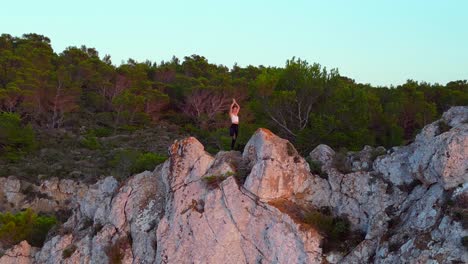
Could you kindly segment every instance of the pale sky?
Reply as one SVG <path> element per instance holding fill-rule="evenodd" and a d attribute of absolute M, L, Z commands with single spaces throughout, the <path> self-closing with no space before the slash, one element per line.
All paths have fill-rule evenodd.
<path fill-rule="evenodd" d="M 468 79 L 468 0 L 364 0 L 293 1 L 240 0 L 234 1 L 212 0 L 185 1 L 177 0 L 159 1 L 155 0 L 113 1 L 15 0 L 2 3 L 2 14 L 0 18 L 0 32 L 20 36 L 25 33 L 38 33 L 50 38 L 55 51 L 59 53 L 69 46 L 85 46 L 97 48 L 101 56 L 110 54 L 115 65 L 130 58 L 140 61 L 149 60 L 158 62 L 170 59 L 174 55 L 180 58 L 194 54 L 205 56 L 210 62 L 231 67 L 236 62 L 242 66 L 250 65 L 284 66 L 286 60 L 294 56 L 305 59 L 311 63 L 317 62 L 328 68 L 338 68 L 341 74 L 361 82 L 376 85 L 398 85 L 409 79 L 443 84 L 453 80 Z"/>

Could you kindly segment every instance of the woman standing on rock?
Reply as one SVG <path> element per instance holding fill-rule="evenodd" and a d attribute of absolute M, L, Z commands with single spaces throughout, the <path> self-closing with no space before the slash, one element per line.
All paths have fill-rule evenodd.
<path fill-rule="evenodd" d="M 239 119 L 238 115 L 240 108 L 235 99 L 233 97 L 232 105 L 231 103 L 229 114 L 231 119 L 230 134 L 231 138 L 232 136 L 231 149 L 232 150 L 233 150 L 238 135 L 239 127 Z"/>

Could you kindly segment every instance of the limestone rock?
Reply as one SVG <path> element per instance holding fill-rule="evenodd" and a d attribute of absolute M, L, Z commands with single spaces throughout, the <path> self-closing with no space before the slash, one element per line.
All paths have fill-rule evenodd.
<path fill-rule="evenodd" d="M 174 175 L 167 175 L 168 180 L 167 184 L 170 189 L 169 197 L 166 207 L 166 214 L 159 224 L 157 233 L 158 243 L 157 263 L 163 262 L 174 263 L 270 263 L 274 262 L 279 263 L 291 262 L 296 263 L 320 263 L 320 246 L 321 237 L 314 229 L 304 230 L 287 215 L 282 213 L 277 209 L 267 204 L 257 201 L 256 196 L 237 184 L 233 177 L 229 177 L 220 184 L 218 188 L 210 190 L 203 181 L 193 179 L 202 179 L 211 171 L 223 171 L 231 166 L 222 161 L 224 155 L 218 155 L 212 163 L 202 163 L 195 174 L 191 173 Z M 198 156 L 191 153 L 192 148 L 199 146 L 197 142 L 192 142 L 193 146 L 184 146 L 190 153 L 180 152 L 172 152 L 171 161 L 171 167 L 176 167 L 183 171 L 187 171 L 185 166 L 203 158 L 204 152 L 200 150 Z M 182 163 L 180 157 L 190 157 Z M 183 179 L 190 176 L 190 182 Z M 183 185 L 177 185 L 181 182 L 187 182 Z"/>
<path fill-rule="evenodd" d="M 3 264 L 28 264 L 33 263 L 34 259 L 34 255 L 37 250 L 36 248 L 30 246 L 26 241 L 21 242 L 10 249 L 6 251 L 2 257 L 0 257 L 0 263 Z"/>
<path fill-rule="evenodd" d="M 54 208 L 67 205 L 73 208 L 73 213 L 66 223 L 38 250 L 23 242 L 8 250 L 0 259 L 0 263 L 107 263 L 116 259 L 123 263 L 454 263 L 468 263 L 468 254 L 462 242 L 468 235 L 461 217 L 468 211 L 467 146 L 467 107 L 455 107 L 445 113 L 442 120 L 427 125 L 410 145 L 392 148 L 387 154 L 381 149 L 366 147 L 360 151 L 346 154 L 352 168 L 344 173 L 336 168 L 334 162 L 335 152 L 326 145 L 320 145 L 310 153 L 310 160 L 321 162 L 320 171 L 315 166 L 312 174 L 309 165 L 288 141 L 278 137 L 266 129 L 259 129 L 249 141 L 242 155 L 236 151 L 220 152 L 214 157 L 207 153 L 201 143 L 192 137 L 176 141 L 169 149 L 170 158 L 151 172 L 139 173 L 120 183 L 111 176 L 89 186 L 68 180 L 49 179 L 38 185 L 26 185 L 14 177 L 0 178 L 0 202 L 20 206 L 31 205 Z M 351 232 L 363 232 L 360 242 L 342 252 L 332 249 L 329 253 L 321 249 L 325 238 L 323 231 L 284 208 L 288 206 L 302 208 L 316 208 L 327 207 L 331 214 L 349 219 Z M 42 197 L 31 199 L 23 194 L 27 190 Z M 53 201 L 59 204 L 54 207 L 48 203 Z"/>
<path fill-rule="evenodd" d="M 394 153 L 377 160 L 374 164 L 374 169 L 380 172 L 393 183 L 399 185 L 408 184 L 415 180 L 420 181 L 426 185 L 432 184 L 436 182 L 442 183 L 445 189 L 450 189 L 458 185 L 468 181 L 468 121 L 468 107 L 454 107 L 445 113 L 442 120 L 451 126 L 450 130 L 446 131 L 440 131 L 440 120 L 426 126 L 416 138 L 415 142 L 408 146 L 404 147 L 398 147 Z"/>
<path fill-rule="evenodd" d="M 455 106 L 457 107 L 453 107 L 448 110 L 443 114 L 442 119 L 443 120 L 448 123 L 449 126 L 456 127 L 461 126 L 468 123 L 468 106 Z"/>
<path fill-rule="evenodd" d="M 300 156 L 295 148 L 289 141 L 280 138 L 267 129 L 258 129 L 246 145 L 244 151 L 243 158 L 249 161 L 252 169 L 244 185 L 246 189 L 255 194 L 262 199 L 267 200 L 282 198 L 287 198 L 304 192 L 310 185 L 310 174 L 308 165 L 304 158 Z"/>
<path fill-rule="evenodd" d="M 321 162 L 323 166 L 331 167 L 332 165 L 333 159 L 335 155 L 335 151 L 333 149 L 326 145 L 322 144 L 319 144 L 309 155 L 311 160 L 317 161 Z"/>

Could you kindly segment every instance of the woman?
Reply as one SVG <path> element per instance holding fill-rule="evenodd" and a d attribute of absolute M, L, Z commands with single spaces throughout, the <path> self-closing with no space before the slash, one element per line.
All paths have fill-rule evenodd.
<path fill-rule="evenodd" d="M 230 107 L 229 116 L 230 114 L 231 122 L 230 131 L 230 135 L 232 138 L 231 146 L 231 150 L 233 150 L 238 135 L 239 127 L 239 119 L 238 115 L 240 108 L 235 99 L 233 97 L 233 101 Z"/>

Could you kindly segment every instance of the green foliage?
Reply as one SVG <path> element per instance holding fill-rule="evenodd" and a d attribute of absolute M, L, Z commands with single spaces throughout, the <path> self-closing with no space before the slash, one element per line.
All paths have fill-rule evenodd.
<path fill-rule="evenodd" d="M 243 185 L 251 171 L 251 168 L 250 168 L 247 160 L 243 159 L 241 159 L 237 165 L 236 171 L 235 175 L 234 175 L 239 185 Z"/>
<path fill-rule="evenodd" d="M 4 112 L 0 112 L 0 158 L 5 158 L 10 161 L 15 161 L 19 159 L 24 155 L 32 150 L 36 145 L 35 136 L 33 130 L 30 125 L 25 126 L 21 124 L 21 120 L 18 114 Z"/>
<path fill-rule="evenodd" d="M 140 154 L 137 158 L 131 170 L 132 173 L 135 173 L 147 170 L 153 171 L 156 166 L 157 165 L 163 163 L 167 158 L 168 157 L 164 156 L 154 153 L 143 153 L 145 154 Z"/>
<path fill-rule="evenodd" d="M 333 166 L 339 171 L 344 174 L 346 174 L 352 172 L 350 162 L 347 156 L 347 152 L 348 152 L 346 148 L 342 148 L 337 152 L 336 152 L 334 157 L 333 158 Z"/>
<path fill-rule="evenodd" d="M 268 203 L 277 208 L 282 212 L 288 214 L 293 220 L 304 228 L 312 228 L 319 232 L 324 238 L 322 246 L 323 252 L 326 253 L 332 251 L 338 251 L 344 253 L 346 253 L 360 243 L 364 239 L 364 235 L 360 230 L 352 231 L 350 228 L 350 222 L 344 217 L 332 216 L 330 208 L 321 208 L 320 210 L 311 208 L 306 208 L 287 200 L 275 200 Z"/>
<path fill-rule="evenodd" d="M 132 59 L 115 67 L 109 56 L 101 57 L 96 49 L 88 47 L 69 47 L 59 54 L 54 52 L 47 37 L 36 34 L 26 34 L 20 37 L 3 34 L 0 38 L 0 111 L 13 113 L 39 130 L 63 128 L 69 131 L 77 131 L 83 127 L 94 128 L 83 140 L 83 146 L 91 150 L 102 150 L 97 138 L 131 132 L 166 123 L 174 124 L 184 127 L 186 132 L 199 138 L 209 152 L 230 149 L 228 108 L 232 97 L 236 98 L 241 106 L 240 116 L 241 121 L 236 150 L 241 150 L 257 127 L 266 127 L 292 142 L 301 154 L 306 155 L 319 144 L 326 144 L 335 149 L 345 147 L 350 150 L 360 150 L 365 145 L 390 147 L 411 141 L 418 131 L 438 118 L 445 111 L 454 105 L 468 105 L 468 80 L 458 80 L 442 85 L 409 80 L 404 84 L 394 87 L 374 87 L 368 84 L 362 84 L 339 74 L 337 69 L 329 70 L 317 63 L 311 63 L 294 57 L 286 62 L 284 67 L 244 66 L 235 65 L 231 68 L 209 62 L 207 58 L 197 55 L 155 63 L 150 61 L 138 62 Z M 31 127 L 21 125 L 17 118 L 0 114 L 0 156 L 9 160 L 16 160 L 33 149 L 34 137 Z M 4 133 L 5 126 L 9 126 L 14 133 Z M 440 133 L 449 128 L 441 124 Z"/>
<path fill-rule="evenodd" d="M 381 156 L 386 154 L 386 150 L 383 148 L 374 148 L 376 149 L 372 149 L 370 159 L 372 162 L 375 161 L 377 157 Z"/>
<path fill-rule="evenodd" d="M 463 236 L 465 237 L 462 237 L 461 241 L 463 246 L 467 249 L 468 249 L 468 236 Z"/>
<path fill-rule="evenodd" d="M 322 164 L 320 161 L 314 160 L 313 160 L 309 157 L 307 157 L 306 160 L 308 162 L 310 169 L 310 171 L 312 174 L 319 175 L 319 177 L 326 179 L 328 179 L 328 174 L 322 170 Z"/>
<path fill-rule="evenodd" d="M 324 253 L 332 251 L 338 251 L 344 253 L 348 252 L 363 240 L 365 235 L 360 231 L 351 231 L 349 220 L 342 217 L 334 217 L 327 213 L 329 212 L 315 211 L 309 211 L 304 214 L 304 222 L 315 227 L 318 231 L 324 235 L 325 239 L 322 246 Z"/>
<path fill-rule="evenodd" d="M 96 150 L 101 148 L 101 144 L 99 142 L 97 137 L 92 135 L 87 135 L 81 140 L 80 145 L 91 150 Z"/>
<path fill-rule="evenodd" d="M 27 210 L 14 214 L 8 212 L 4 213 L 0 213 L 0 242 L 4 245 L 8 247 L 16 244 L 23 240 L 27 240 L 30 245 L 37 247 L 41 247 L 43 244 L 48 232 L 57 222 L 54 217 L 40 216 L 35 213 L 30 209 L 25 209 Z"/>
<path fill-rule="evenodd" d="M 124 149 L 116 152 L 113 158 L 110 162 L 110 164 L 114 169 L 115 176 L 119 178 L 126 178 L 132 174 L 141 172 L 147 170 L 152 170 L 159 164 L 164 162 L 168 157 L 155 153 L 142 153 L 141 151 L 133 149 Z"/>
<path fill-rule="evenodd" d="M 324 214 L 318 211 L 314 211 L 305 213 L 304 219 L 305 223 L 309 224 L 315 227 L 319 230 L 327 235 L 330 239 L 335 240 L 339 239 L 346 236 L 350 232 L 349 228 L 350 226 L 349 221 L 343 218 L 335 218 L 329 215 Z"/>
<path fill-rule="evenodd" d="M 232 173 L 225 173 L 227 174 L 219 175 L 212 175 L 204 176 L 202 179 L 210 189 L 213 189 L 218 188 L 220 183 L 230 176 L 235 175 Z"/>
<path fill-rule="evenodd" d="M 452 127 L 443 120 L 442 120 L 438 122 L 438 134 L 441 134 L 450 130 Z"/>
<path fill-rule="evenodd" d="M 67 259 L 67 258 L 71 257 L 76 250 L 77 249 L 76 245 L 72 244 L 74 245 L 71 245 L 65 248 L 62 252 L 62 257 L 63 259 Z"/>
<path fill-rule="evenodd" d="M 113 134 L 113 130 L 107 127 L 98 127 L 93 129 L 87 132 L 89 136 L 102 137 L 107 137 L 112 135 Z"/>

